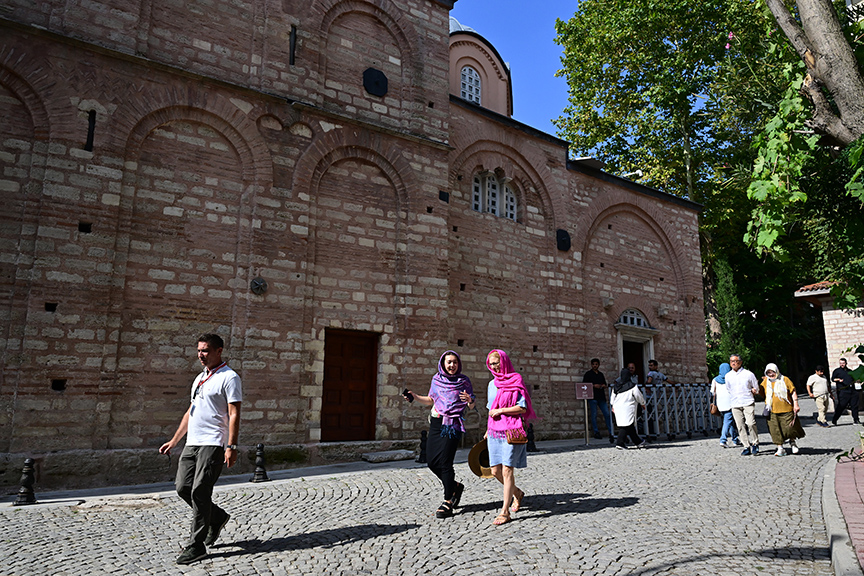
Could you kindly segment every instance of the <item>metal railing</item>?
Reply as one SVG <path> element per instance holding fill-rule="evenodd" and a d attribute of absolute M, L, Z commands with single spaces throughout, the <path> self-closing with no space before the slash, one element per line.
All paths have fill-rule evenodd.
<path fill-rule="evenodd" d="M 700 433 L 707 437 L 719 429 L 722 424 L 720 417 L 711 415 L 709 409 L 711 400 L 710 385 L 705 383 L 677 384 L 639 385 L 646 399 L 646 407 L 637 418 L 637 430 L 646 437 L 654 439 L 664 435 L 668 441 L 682 435 L 692 439 L 693 434 Z"/>

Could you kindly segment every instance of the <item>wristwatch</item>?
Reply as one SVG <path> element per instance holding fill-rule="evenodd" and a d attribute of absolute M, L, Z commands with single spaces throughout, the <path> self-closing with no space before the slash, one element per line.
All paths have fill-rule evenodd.
<path fill-rule="evenodd" d="M 229 444 L 231 445 L 227 445 L 226 448 L 227 449 L 237 450 L 237 445 L 235 444 Z"/>

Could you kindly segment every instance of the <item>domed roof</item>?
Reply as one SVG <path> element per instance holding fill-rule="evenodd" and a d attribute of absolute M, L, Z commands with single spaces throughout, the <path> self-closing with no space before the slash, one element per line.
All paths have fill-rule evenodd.
<path fill-rule="evenodd" d="M 449 30 L 450 34 L 461 31 L 468 32 L 477 32 L 473 28 L 466 26 L 461 25 L 455 17 L 451 16 L 449 18 Z"/>

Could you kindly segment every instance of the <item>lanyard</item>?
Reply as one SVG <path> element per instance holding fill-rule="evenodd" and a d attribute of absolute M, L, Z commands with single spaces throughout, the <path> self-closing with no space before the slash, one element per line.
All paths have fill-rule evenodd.
<path fill-rule="evenodd" d="M 217 372 L 223 367 L 228 365 L 224 362 L 217 367 L 209 372 L 205 377 L 201 379 L 197 386 L 194 394 L 193 399 L 197 397 L 199 391 L 205 382 L 206 382 Z"/>

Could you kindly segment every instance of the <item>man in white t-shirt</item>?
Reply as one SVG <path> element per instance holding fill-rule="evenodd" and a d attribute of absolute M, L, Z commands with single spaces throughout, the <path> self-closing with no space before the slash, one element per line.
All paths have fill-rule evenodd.
<path fill-rule="evenodd" d="M 729 393 L 732 413 L 739 433 L 739 438 L 745 447 L 741 456 L 758 454 L 759 449 L 758 432 L 755 419 L 755 403 L 754 396 L 759 390 L 759 385 L 754 374 L 748 370 L 743 368 L 740 356 L 731 354 L 729 362 L 732 370 L 725 375 L 726 386 Z"/>
<path fill-rule="evenodd" d="M 189 541 L 177 560 L 177 564 L 190 564 L 206 556 L 206 548 L 215 542 L 230 515 L 212 502 L 213 488 L 221 473 L 223 463 L 230 467 L 236 463 L 242 393 L 241 379 L 222 359 L 224 343 L 221 337 L 215 334 L 203 334 L 198 341 L 197 356 L 204 369 L 194 380 L 191 391 L 191 403 L 172 439 L 161 446 L 159 452 L 167 455 L 186 435 L 186 444 L 180 457 L 176 480 L 177 494 L 193 508 L 193 522 Z"/>
<path fill-rule="evenodd" d="M 827 422 L 827 413 L 829 402 L 830 389 L 827 379 L 824 374 L 824 368 L 821 364 L 815 367 L 815 373 L 809 376 L 806 385 L 809 396 L 815 399 L 818 411 L 817 424 L 822 427 L 827 427 L 831 426 Z"/>

